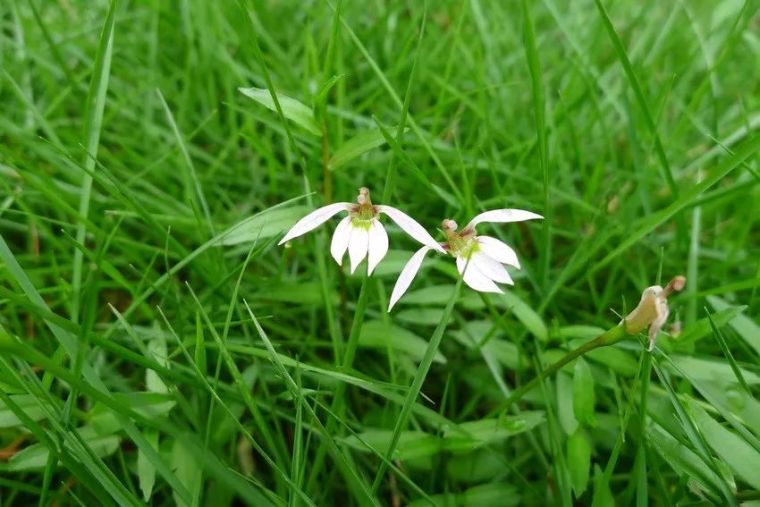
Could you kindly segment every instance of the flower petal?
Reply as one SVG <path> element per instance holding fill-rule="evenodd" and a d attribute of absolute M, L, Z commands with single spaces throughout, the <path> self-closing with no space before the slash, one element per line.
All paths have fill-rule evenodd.
<path fill-rule="evenodd" d="M 483 254 L 501 263 L 515 267 L 519 269 L 521 267 L 515 251 L 509 246 L 503 242 L 495 238 L 487 236 L 478 236 L 477 241 Z"/>
<path fill-rule="evenodd" d="M 400 273 L 391 295 L 388 311 L 388 313 L 407 290 L 418 271 L 426 254 L 432 248 L 425 246 L 423 246 L 411 257 Z"/>
<path fill-rule="evenodd" d="M 657 300 L 656 309 L 656 317 L 651 324 L 648 331 L 649 346 L 647 350 L 652 351 L 654 347 L 657 335 L 668 319 L 669 313 L 669 307 L 665 298 L 661 298 Z"/>
<path fill-rule="evenodd" d="M 368 231 L 364 228 L 362 228 L 351 226 L 351 235 L 349 240 L 348 249 L 351 266 L 350 272 L 353 274 L 357 266 L 367 255 L 369 243 L 369 236 Z"/>
<path fill-rule="evenodd" d="M 463 281 L 474 290 L 481 292 L 503 293 L 502 291 L 492 280 L 482 273 L 476 264 L 477 260 L 477 256 L 471 256 L 469 263 L 462 257 L 457 257 L 457 267 L 459 272 L 463 274 Z"/>
<path fill-rule="evenodd" d="M 341 220 L 335 230 L 332 238 L 330 250 L 332 256 L 339 265 L 342 265 L 342 259 L 348 247 L 351 234 L 351 217 L 347 216 Z"/>
<path fill-rule="evenodd" d="M 476 268 L 486 277 L 498 283 L 504 283 L 514 285 L 513 281 L 506 269 L 501 263 L 482 253 L 478 252 L 472 255 L 470 262 Z"/>
<path fill-rule="evenodd" d="M 351 203 L 335 203 L 320 208 L 310 213 L 298 221 L 286 234 L 277 245 L 280 245 L 294 238 L 302 235 L 312 230 L 320 225 L 339 212 L 350 209 Z"/>
<path fill-rule="evenodd" d="M 662 312 L 662 308 L 659 302 L 662 298 L 663 288 L 658 285 L 646 288 L 643 292 L 639 303 L 636 308 L 632 311 L 623 319 L 626 332 L 629 334 L 636 334 L 652 324 Z"/>
<path fill-rule="evenodd" d="M 408 215 L 401 211 L 390 206 L 382 205 L 375 206 L 379 212 L 384 213 L 388 216 L 403 230 L 413 238 L 424 245 L 445 254 L 445 251 L 439 243 L 416 221 Z"/>
<path fill-rule="evenodd" d="M 388 250 L 388 236 L 382 224 L 377 219 L 373 219 L 369 230 L 368 257 L 368 276 L 375 268 L 384 257 Z"/>
<path fill-rule="evenodd" d="M 467 229 L 475 227 L 478 223 L 487 222 L 500 223 L 517 222 L 535 219 L 542 219 L 542 216 L 529 211 L 517 209 L 499 209 L 495 210 L 487 211 L 478 215 L 470 221 L 466 228 Z"/>

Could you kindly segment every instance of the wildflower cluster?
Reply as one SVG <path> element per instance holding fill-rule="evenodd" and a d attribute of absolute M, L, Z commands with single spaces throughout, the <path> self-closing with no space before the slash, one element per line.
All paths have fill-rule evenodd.
<path fill-rule="evenodd" d="M 349 213 L 339 223 L 333 235 L 330 251 L 336 262 L 341 266 L 344 255 L 348 251 L 352 274 L 366 256 L 368 263 L 368 275 L 372 272 L 388 252 L 388 235 L 378 217 L 384 213 L 409 235 L 423 245 L 412 257 L 403 268 L 393 290 L 388 310 L 392 308 L 406 291 L 419 270 L 426 254 L 431 250 L 454 257 L 458 270 L 466 284 L 476 291 L 502 293 L 497 283 L 513 285 L 513 281 L 505 266 L 521 269 L 515 250 L 503 242 L 493 237 L 476 235 L 475 227 L 482 222 L 502 223 L 515 222 L 544 218 L 539 215 L 528 211 L 516 209 L 499 209 L 485 212 L 476 216 L 460 232 L 454 220 L 447 219 L 441 224 L 447 241 L 439 243 L 415 220 L 400 210 L 386 205 L 372 205 L 368 188 L 361 188 L 356 204 L 342 202 L 328 205 L 317 209 L 300 220 L 288 231 L 279 244 L 285 243 L 314 229 L 342 211 Z"/>

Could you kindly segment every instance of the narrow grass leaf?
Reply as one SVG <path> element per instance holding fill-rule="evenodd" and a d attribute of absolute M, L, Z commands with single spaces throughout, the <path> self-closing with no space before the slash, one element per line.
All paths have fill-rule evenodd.
<path fill-rule="evenodd" d="M 655 120 L 645 95 L 621 39 L 618 35 L 601 0 L 594 0 L 605 28 L 632 88 L 639 106 L 644 116 L 647 126 L 654 141 L 655 150 L 665 179 L 673 196 L 678 197 L 679 193 L 675 180 L 656 125 Z"/>
<path fill-rule="evenodd" d="M 745 310 L 747 306 L 738 306 L 725 308 L 718 310 L 708 318 L 699 319 L 690 325 L 686 326 L 678 336 L 673 345 L 680 347 L 686 345 L 691 345 L 707 336 L 713 332 L 713 327 L 718 328 L 722 327 L 730 322 Z"/>
<path fill-rule="evenodd" d="M 389 444 L 385 454 L 387 461 L 392 459 L 400 436 L 407 423 L 428 372 L 437 352 L 461 289 L 462 280 L 460 277 L 444 310 L 441 320 L 432 335 L 424 356 L 418 367 L 393 430 Z M 387 468 L 384 460 L 380 465 L 376 473 L 372 488 L 373 493 L 377 491 Z"/>
<path fill-rule="evenodd" d="M 507 291 L 498 297 L 494 298 L 496 301 L 501 300 L 510 311 L 512 311 L 519 321 L 537 338 L 542 341 L 546 341 L 548 337 L 548 333 L 547 328 L 541 317 L 526 302 L 511 291 Z"/>
<path fill-rule="evenodd" d="M 760 355 L 760 327 L 749 317 L 741 313 L 739 313 L 732 319 L 727 322 L 735 332 L 753 349 Z M 731 310 L 732 306 L 717 296 L 708 296 L 707 300 L 717 312 Z"/>
<path fill-rule="evenodd" d="M 424 357 L 427 346 L 427 342 L 423 339 L 405 328 L 381 321 L 377 320 L 364 323 L 359 336 L 359 345 L 365 347 L 370 347 L 385 350 L 388 345 L 398 351 L 407 354 L 412 360 L 419 361 Z M 442 364 L 446 364 L 446 359 L 440 351 L 436 351 L 432 361 Z"/>
<path fill-rule="evenodd" d="M 740 368 L 736 362 L 732 353 L 728 346 L 724 337 L 713 321 L 712 318 L 708 311 L 708 319 L 712 328 L 714 336 L 718 342 L 722 352 L 732 369 L 739 383 L 746 392 L 751 393 L 750 389 L 743 376 Z"/>
<path fill-rule="evenodd" d="M 688 206 L 701 194 L 716 184 L 760 150 L 760 135 L 756 135 L 741 144 L 739 148 L 711 170 L 702 181 L 681 194 L 679 198 L 665 208 L 646 217 L 631 230 L 627 231 L 625 238 L 608 254 L 602 259 L 593 263 L 590 267 L 590 274 L 594 273 L 606 266 L 613 260 L 669 219 Z"/>
<path fill-rule="evenodd" d="M 719 464 L 712 454 L 710 454 L 707 444 L 695 421 L 672 386 L 668 378 L 657 362 L 653 362 L 653 369 L 656 371 L 661 383 L 665 388 L 675 412 L 694 453 L 698 456 L 705 466 L 714 472 L 720 478 L 716 494 L 720 495 L 727 505 L 736 505 L 736 501 L 733 494 L 729 483 L 730 477 L 726 477 L 719 468 Z"/>
<path fill-rule="evenodd" d="M 332 435 L 328 434 L 325 428 L 318 418 L 314 410 L 308 403 L 304 403 L 303 407 L 309 414 L 313 423 L 321 433 L 323 439 L 344 476 L 348 480 L 353 493 L 365 503 L 372 505 L 379 505 L 377 500 L 364 481 L 350 465 L 344 454 L 337 445 Z M 276 352 L 274 347 L 256 318 L 247 302 L 243 301 L 261 339 L 269 352 L 274 363 L 295 400 L 303 401 L 303 397 L 298 393 L 298 386 L 290 375 Z"/>
<path fill-rule="evenodd" d="M 656 451 L 667 464 L 681 476 L 698 485 L 700 489 L 715 499 L 719 498 L 715 493 L 720 490 L 723 479 L 713 470 L 705 464 L 703 460 L 698 457 L 696 453 L 687 447 L 656 423 L 651 423 L 647 431 L 647 436 Z"/>
<path fill-rule="evenodd" d="M 118 4 L 118 0 L 111 0 L 108 12 L 100 37 L 97 53 L 94 60 L 93 71 L 85 103 L 86 107 L 84 129 L 85 145 L 86 151 L 84 161 L 85 172 L 82 177 L 79 206 L 78 210 L 80 217 L 87 217 L 89 213 L 93 182 L 91 173 L 95 170 L 111 67 L 116 9 Z M 78 249 L 74 251 L 72 278 L 73 297 L 72 302 L 72 314 L 74 322 L 78 321 L 83 262 L 83 254 Z M 85 221 L 81 221 L 77 225 L 75 241 L 84 246 L 87 232 Z"/>
<path fill-rule="evenodd" d="M 4 262 L 11 274 L 32 303 L 51 313 L 47 305 L 26 274 L 8 247 L 3 237 L 0 234 L 0 257 Z M 130 419 L 122 419 L 121 421 L 126 432 L 139 448 L 143 450 L 165 480 L 176 487 L 183 489 L 165 461 L 150 445 L 142 434 Z M 109 391 L 94 369 L 88 362 L 84 362 L 81 371 L 83 380 L 79 389 L 84 386 L 111 400 Z M 46 320 L 47 325 L 69 357 L 76 358 L 79 346 L 76 337 L 57 325 Z M 2 345 L 18 353 L 31 354 L 39 361 L 48 358 L 39 354 L 36 350 L 28 347 L 19 350 L 17 345 L 5 340 Z M 47 369 L 59 370 L 58 376 L 65 375 L 56 362 L 51 362 Z"/>
<path fill-rule="evenodd" d="M 260 241 L 281 235 L 299 219 L 309 212 L 309 208 L 299 205 L 285 208 L 267 209 L 241 221 L 232 226 L 216 238 L 215 246 L 229 246 Z"/>
<path fill-rule="evenodd" d="M 760 453 L 740 437 L 723 426 L 710 416 L 696 403 L 690 403 L 689 408 L 694 419 L 712 450 L 740 477 L 755 490 L 760 490 Z"/>
<path fill-rule="evenodd" d="M 277 92 L 277 98 L 282 109 L 282 113 L 287 119 L 292 121 L 312 134 L 317 136 L 321 136 L 321 131 L 315 119 L 313 110 L 298 100 Z M 276 112 L 277 108 L 269 90 L 260 88 L 252 87 L 247 88 L 241 87 L 239 91 L 256 102 L 271 110 Z"/>

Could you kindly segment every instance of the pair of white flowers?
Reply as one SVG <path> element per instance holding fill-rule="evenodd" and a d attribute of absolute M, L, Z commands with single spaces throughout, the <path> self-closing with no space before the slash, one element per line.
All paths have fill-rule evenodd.
<path fill-rule="evenodd" d="M 415 220 L 400 210 L 386 205 L 372 205 L 368 188 L 361 188 L 356 204 L 344 202 L 327 205 L 312 212 L 301 219 L 289 230 L 279 243 L 280 245 L 312 230 L 342 211 L 348 212 L 347 216 L 340 221 L 333 235 L 330 250 L 331 254 L 340 266 L 347 250 L 348 251 L 352 274 L 366 256 L 368 263 L 368 275 L 372 272 L 388 252 L 388 235 L 379 219 L 380 214 L 386 214 L 404 231 L 423 245 L 412 257 L 402 269 L 391 296 L 388 312 L 406 291 L 419 270 L 426 254 L 432 250 L 455 257 L 457 268 L 465 283 L 476 291 L 499 293 L 503 292 L 496 283 L 514 284 L 505 266 L 521 269 L 515 251 L 505 243 L 493 237 L 476 235 L 475 226 L 484 222 L 500 223 L 515 222 L 544 218 L 539 215 L 528 211 L 516 209 L 499 209 L 485 212 L 476 216 L 458 233 L 456 222 L 448 219 L 443 221 L 443 230 L 447 237 L 445 242 L 439 243 Z"/>

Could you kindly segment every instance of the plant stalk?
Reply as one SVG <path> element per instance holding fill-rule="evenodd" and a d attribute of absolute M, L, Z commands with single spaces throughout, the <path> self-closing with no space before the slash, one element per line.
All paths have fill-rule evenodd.
<path fill-rule="evenodd" d="M 510 396 L 506 399 L 502 408 L 506 410 L 513 404 L 521 399 L 524 395 L 530 391 L 542 380 L 552 375 L 571 362 L 576 359 L 595 349 L 614 344 L 629 336 L 625 329 L 624 323 L 622 323 L 606 331 L 597 337 L 569 352 L 559 360 L 542 371 L 535 377 L 525 384 L 514 390 Z"/>

